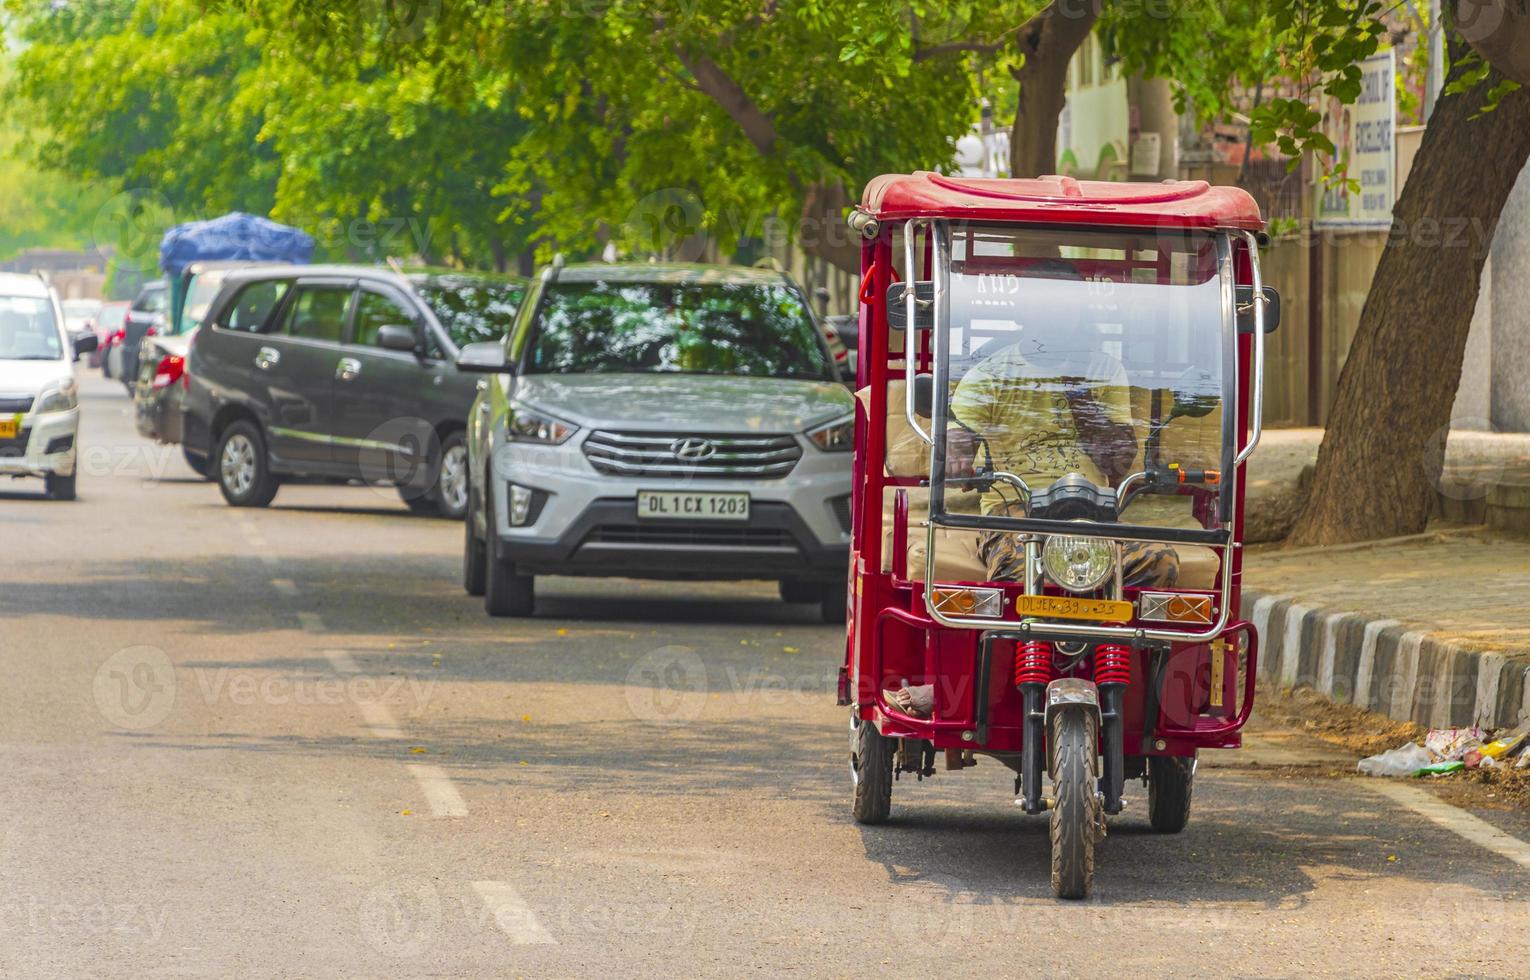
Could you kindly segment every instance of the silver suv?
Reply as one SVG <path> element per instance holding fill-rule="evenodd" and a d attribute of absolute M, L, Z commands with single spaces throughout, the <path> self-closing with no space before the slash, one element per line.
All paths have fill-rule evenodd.
<path fill-rule="evenodd" d="M 849 534 L 853 405 L 799 288 L 782 274 L 741 267 L 556 264 L 541 274 L 504 341 L 469 345 L 459 353 L 458 369 L 485 373 L 468 421 L 470 478 L 463 581 L 469 594 L 483 596 L 490 616 L 523 616 L 532 613 L 535 575 L 557 574 L 682 579 L 774 579 L 788 602 L 817 602 L 826 621 L 843 621 Z"/>

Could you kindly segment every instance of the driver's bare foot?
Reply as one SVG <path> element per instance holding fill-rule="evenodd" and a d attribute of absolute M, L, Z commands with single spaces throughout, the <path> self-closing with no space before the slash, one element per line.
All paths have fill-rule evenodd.
<path fill-rule="evenodd" d="M 918 717 L 928 717 L 933 709 L 933 684 L 911 687 L 905 686 L 895 690 L 891 689 L 884 691 L 884 695 L 892 706 L 904 713 Z"/>

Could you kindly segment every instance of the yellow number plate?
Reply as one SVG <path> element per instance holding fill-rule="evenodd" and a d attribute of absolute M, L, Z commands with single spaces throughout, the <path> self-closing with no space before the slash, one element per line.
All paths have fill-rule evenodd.
<path fill-rule="evenodd" d="M 1132 620 L 1134 613 L 1133 604 L 1129 601 L 1050 596 L 1023 595 L 1016 598 L 1016 613 L 1022 616 L 1124 622 Z"/>
<path fill-rule="evenodd" d="M 16 415 L 6 418 L 0 418 L 0 438 L 7 439 L 13 439 L 18 435 L 21 419 L 21 415 Z"/>

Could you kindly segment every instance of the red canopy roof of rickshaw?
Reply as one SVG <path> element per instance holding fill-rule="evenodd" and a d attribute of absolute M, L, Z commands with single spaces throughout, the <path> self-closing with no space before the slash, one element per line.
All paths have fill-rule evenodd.
<path fill-rule="evenodd" d="M 1256 231 L 1264 227 L 1256 201 L 1242 188 L 1210 185 L 1201 180 L 1134 183 L 1077 180 L 1066 176 L 1046 176 L 1030 179 L 967 178 L 920 171 L 913 174 L 880 175 L 866 186 L 859 208 L 884 221 L 920 217 L 943 217 L 948 219 L 1038 222 L 1142 227 L 1235 228 Z"/>

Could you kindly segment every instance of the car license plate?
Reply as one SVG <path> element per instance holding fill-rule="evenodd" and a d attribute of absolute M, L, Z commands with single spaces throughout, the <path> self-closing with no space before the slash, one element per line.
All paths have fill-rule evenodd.
<path fill-rule="evenodd" d="M 637 495 L 637 516 L 641 519 L 678 519 L 747 521 L 750 515 L 750 498 L 748 493 L 716 493 L 660 491 L 639 491 Z"/>
<path fill-rule="evenodd" d="M 1050 596 L 1022 595 L 1016 598 L 1016 613 L 1022 616 L 1107 621 L 1126 623 L 1134 617 L 1133 604 L 1129 601 Z"/>
<path fill-rule="evenodd" d="M 17 437 L 22 419 L 20 413 L 9 417 L 0 418 L 0 439 L 13 439 Z"/>

